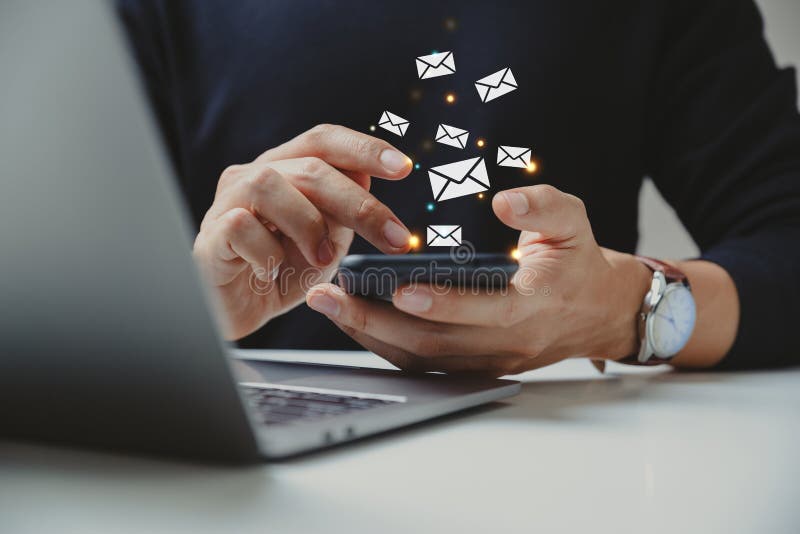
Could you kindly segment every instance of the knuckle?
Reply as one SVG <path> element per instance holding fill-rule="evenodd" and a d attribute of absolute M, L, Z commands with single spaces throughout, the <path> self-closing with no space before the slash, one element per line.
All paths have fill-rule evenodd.
<path fill-rule="evenodd" d="M 200 235 L 217 219 L 219 210 L 213 203 L 212 205 L 206 213 L 201 221 L 199 231 L 200 229 Z"/>
<path fill-rule="evenodd" d="M 364 224 L 377 218 L 383 212 L 383 206 L 375 197 L 367 196 L 361 202 L 356 211 L 354 218 L 357 224 Z"/>
<path fill-rule="evenodd" d="M 192 251 L 193 255 L 196 259 L 202 260 L 208 256 L 208 237 L 205 231 L 201 231 L 197 236 L 194 242 Z"/>
<path fill-rule="evenodd" d="M 586 214 L 586 207 L 584 201 L 580 198 L 576 196 L 571 194 L 565 193 L 566 196 L 569 202 L 576 208 L 579 213 Z"/>
<path fill-rule="evenodd" d="M 325 219 L 323 215 L 317 210 L 313 210 L 308 217 L 308 227 L 312 229 L 314 233 L 321 234 L 327 233 L 327 227 Z"/>
<path fill-rule="evenodd" d="M 333 124 L 327 123 L 321 123 L 316 125 L 308 131 L 313 135 L 324 135 L 329 133 L 337 127 Z"/>
<path fill-rule="evenodd" d="M 249 175 L 246 181 L 246 187 L 255 194 L 267 194 L 278 185 L 280 178 L 279 173 L 270 167 L 264 167 Z"/>
<path fill-rule="evenodd" d="M 225 225 L 226 229 L 232 232 L 239 232 L 249 228 L 254 221 L 252 213 L 244 208 L 234 208 L 225 214 L 223 224 Z"/>
<path fill-rule="evenodd" d="M 316 146 L 324 139 L 332 134 L 336 128 L 333 124 L 323 123 L 315 126 L 306 132 L 305 137 L 310 146 Z"/>
<path fill-rule="evenodd" d="M 307 157 L 302 160 L 301 174 L 304 179 L 316 179 L 325 174 L 328 169 L 328 165 L 321 159 L 317 157 Z"/>
<path fill-rule="evenodd" d="M 347 135 L 348 140 L 347 143 L 349 150 L 353 153 L 360 159 L 366 159 L 370 157 L 378 151 L 378 147 L 377 143 L 370 140 L 370 139 L 355 135 Z"/>
<path fill-rule="evenodd" d="M 217 191 L 219 191 L 229 186 L 233 183 L 239 179 L 245 166 L 241 165 L 235 164 L 227 167 L 222 171 L 220 178 L 218 182 Z"/>
<path fill-rule="evenodd" d="M 520 361 L 520 365 L 528 366 L 533 361 L 537 360 L 547 347 L 547 344 L 540 339 L 533 341 L 529 341 L 528 343 L 522 351 L 518 351 L 517 355 Z"/>
<path fill-rule="evenodd" d="M 500 376 L 517 374 L 526 370 L 527 365 L 525 357 L 517 356 L 498 363 L 498 369 L 500 372 Z"/>

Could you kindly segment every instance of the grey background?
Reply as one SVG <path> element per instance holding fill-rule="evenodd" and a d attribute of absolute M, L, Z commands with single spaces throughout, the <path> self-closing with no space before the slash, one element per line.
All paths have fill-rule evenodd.
<path fill-rule="evenodd" d="M 640 197 L 640 218 L 639 222 L 640 236 L 638 251 L 642 254 L 663 258 L 678 259 L 696 256 L 698 250 L 671 208 L 665 203 L 652 183 L 648 179 L 642 189 Z M 757 0 L 765 19 L 766 35 L 780 66 L 800 66 L 800 0 Z"/>

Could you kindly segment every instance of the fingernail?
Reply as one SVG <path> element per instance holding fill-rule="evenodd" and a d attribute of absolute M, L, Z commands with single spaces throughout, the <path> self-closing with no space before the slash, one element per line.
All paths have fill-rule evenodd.
<path fill-rule="evenodd" d="M 384 149 L 380 155 L 380 160 L 384 167 L 391 172 L 399 172 L 403 170 L 408 166 L 410 161 L 408 157 L 396 150 L 392 149 Z"/>
<path fill-rule="evenodd" d="M 335 255 L 333 247 L 328 237 L 326 236 L 319 245 L 318 250 L 318 258 L 319 262 L 323 265 L 327 265 L 331 263 L 334 259 Z"/>
<path fill-rule="evenodd" d="M 328 316 L 338 317 L 340 311 L 340 307 L 337 301 L 325 294 L 321 293 L 310 296 L 308 302 L 309 307 Z"/>
<path fill-rule="evenodd" d="M 412 290 L 403 290 L 398 293 L 395 303 L 399 309 L 410 312 L 427 312 L 432 306 L 433 302 L 430 290 L 419 285 Z"/>
<path fill-rule="evenodd" d="M 515 215 L 521 216 L 527 214 L 530 209 L 529 203 L 527 199 L 523 194 L 516 192 L 505 192 L 503 194 L 506 201 L 510 206 Z"/>
<path fill-rule="evenodd" d="M 395 248 L 402 248 L 407 246 L 410 238 L 410 232 L 402 226 L 392 220 L 388 220 L 383 227 L 383 234 L 386 240 Z"/>

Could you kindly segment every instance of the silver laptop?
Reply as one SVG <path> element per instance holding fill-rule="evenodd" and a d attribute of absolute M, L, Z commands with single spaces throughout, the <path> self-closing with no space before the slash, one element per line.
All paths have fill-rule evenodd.
<path fill-rule="evenodd" d="M 271 362 L 234 360 L 219 335 L 190 253 L 192 231 L 113 10 L 105 1 L 37 2 L 6 0 L 0 6 L 0 278 L 0 435 L 11 439 L 30 439 L 228 461 L 283 457 L 356 439 L 516 394 L 520 384 L 508 380 L 456 378 L 438 374 L 410 375 L 395 371 Z"/>

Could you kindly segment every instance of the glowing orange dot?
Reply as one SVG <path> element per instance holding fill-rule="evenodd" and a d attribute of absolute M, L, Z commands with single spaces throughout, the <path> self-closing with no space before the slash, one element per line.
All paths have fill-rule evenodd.
<path fill-rule="evenodd" d="M 447 93 L 449 94 L 446 94 L 445 99 L 447 103 L 451 104 L 455 102 L 456 98 L 455 94 L 451 93 Z"/>
<path fill-rule="evenodd" d="M 479 199 L 483 199 L 484 197 L 484 193 L 480 193 L 477 195 Z"/>
<path fill-rule="evenodd" d="M 538 166 L 536 162 L 532 161 L 528 164 L 527 168 L 527 172 L 531 173 L 535 173 L 538 169 Z"/>
<path fill-rule="evenodd" d="M 478 139 L 476 145 L 480 148 L 484 147 L 485 143 L 486 142 L 482 139 Z"/>
<path fill-rule="evenodd" d="M 412 248 L 417 248 L 420 244 L 420 240 L 418 236 L 412 234 L 409 238 L 409 246 Z"/>
<path fill-rule="evenodd" d="M 518 260 L 519 260 L 521 256 L 521 252 L 516 248 L 514 248 L 511 252 L 510 254 L 513 259 Z"/>

